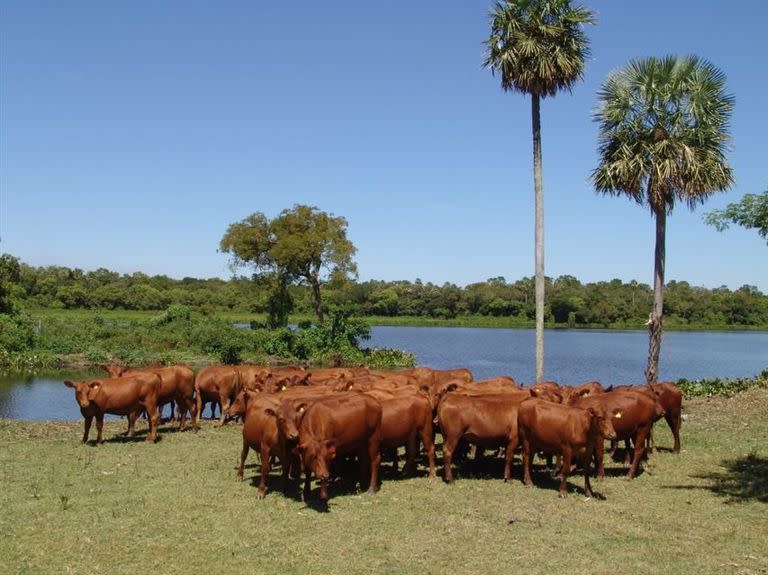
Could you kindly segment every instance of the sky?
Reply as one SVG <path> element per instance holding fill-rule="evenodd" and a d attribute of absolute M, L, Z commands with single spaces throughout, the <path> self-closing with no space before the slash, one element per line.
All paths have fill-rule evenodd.
<path fill-rule="evenodd" d="M 52 265 L 198 278 L 231 277 L 227 256 L 216 249 L 228 225 L 258 211 L 271 218 L 296 204 L 308 204 L 347 219 L 361 280 L 405 280 L 464 285 L 503 275 L 510 282 L 534 274 L 533 183 L 530 98 L 501 90 L 498 78 L 482 67 L 491 2 L 466 0 L 362 2 L 353 0 L 279 2 L 172 0 L 99 1 L 0 0 L 0 249 L 33 266 Z M 592 0 L 583 4 L 595 11 L 599 24 L 586 28 L 592 46 L 583 83 L 542 103 L 546 275 L 571 275 L 586 283 L 615 279 L 652 283 L 654 224 L 648 210 L 628 200 L 595 194 L 588 177 L 597 164 L 596 92 L 608 73 L 639 57 L 693 54 L 709 59 L 727 75 L 727 90 L 736 97 L 728 156 L 737 184 L 692 212 L 680 203 L 667 222 L 667 278 L 706 287 L 753 285 L 768 293 L 768 249 L 756 231 L 734 227 L 721 233 L 703 223 L 702 214 L 768 188 L 764 60 L 767 53 L 764 28 L 768 7 L 764 1 L 650 0 L 639 2 Z"/>

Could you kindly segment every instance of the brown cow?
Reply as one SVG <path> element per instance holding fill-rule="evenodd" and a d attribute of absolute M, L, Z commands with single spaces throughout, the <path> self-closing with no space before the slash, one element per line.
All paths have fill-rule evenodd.
<path fill-rule="evenodd" d="M 521 403 L 518 409 L 518 428 L 523 449 L 523 481 L 526 486 L 532 485 L 531 470 L 533 453 L 540 452 L 562 455 L 561 478 L 559 489 L 560 498 L 567 496 L 567 477 L 571 470 L 572 461 L 581 459 L 584 469 L 584 490 L 588 497 L 593 496 L 589 479 L 590 464 L 596 445 L 602 442 L 602 438 L 610 439 L 616 436 L 610 419 L 593 409 L 581 409 L 562 405 L 538 399 L 530 399 Z"/>
<path fill-rule="evenodd" d="M 529 390 L 518 390 L 501 394 L 478 394 L 450 393 L 441 399 L 437 407 L 438 422 L 443 436 L 444 465 L 445 479 L 449 483 L 453 481 L 452 464 L 453 457 L 460 440 L 464 439 L 481 449 L 502 447 L 506 448 L 505 455 L 504 480 L 508 480 L 511 475 L 511 467 L 513 454 L 518 444 L 517 410 L 520 403 L 531 397 Z"/>
<path fill-rule="evenodd" d="M 306 403 L 280 399 L 277 395 L 256 393 L 246 390 L 238 394 L 238 403 L 241 399 L 245 405 L 245 412 L 243 430 L 243 443 L 237 475 L 237 480 L 242 482 L 245 463 L 250 447 L 260 452 L 261 465 L 260 480 L 257 493 L 259 499 L 264 498 L 266 491 L 266 480 L 271 467 L 271 457 L 276 456 L 280 461 L 282 469 L 283 491 L 287 495 L 289 473 L 291 466 L 291 452 L 298 440 L 298 422 L 306 407 Z"/>
<path fill-rule="evenodd" d="M 592 408 L 603 416 L 611 419 L 616 433 L 613 439 L 622 440 L 632 440 L 634 447 L 634 456 L 627 477 L 631 479 L 635 477 L 639 469 L 640 461 L 644 453 L 645 442 L 650 433 L 654 422 L 664 415 L 663 409 L 659 403 L 652 395 L 630 391 L 615 390 L 591 396 L 572 398 L 572 405 L 584 409 Z M 597 465 L 597 475 L 600 479 L 605 475 L 603 461 L 604 446 L 600 441 L 595 452 Z M 614 411 L 621 413 L 620 417 L 610 417 Z"/>
<path fill-rule="evenodd" d="M 225 423 L 231 403 L 242 388 L 242 384 L 237 366 L 229 365 L 216 365 L 202 368 L 195 379 L 196 405 L 198 413 L 202 414 L 203 402 L 219 402 L 220 408 L 219 427 Z"/>
<path fill-rule="evenodd" d="M 428 398 L 412 389 L 406 389 L 401 391 L 390 391 L 372 390 L 366 393 L 380 401 L 382 407 L 381 440 L 382 449 L 392 450 L 394 454 L 394 468 L 397 473 L 397 448 L 404 445 L 406 449 L 406 473 L 414 474 L 416 470 L 416 459 L 419 437 L 427 453 L 429 473 L 428 477 L 431 481 L 435 475 L 435 452 L 433 440 L 432 408 Z"/>
<path fill-rule="evenodd" d="M 378 470 L 380 462 L 382 407 L 376 399 L 361 393 L 345 393 L 331 396 L 317 401 L 307 408 L 299 426 L 299 449 L 305 473 L 304 498 L 309 499 L 312 473 L 320 480 L 320 501 L 327 501 L 328 495 L 329 463 L 338 455 L 357 454 L 361 467 L 362 477 L 361 484 L 365 485 L 367 480 L 369 493 L 375 493 L 378 489 Z"/>
<path fill-rule="evenodd" d="M 92 420 L 95 416 L 98 431 L 97 444 L 103 443 L 103 422 L 105 414 L 127 415 L 129 419 L 128 436 L 133 436 L 136 419 L 142 409 L 147 411 L 149 418 L 149 432 L 146 441 L 156 441 L 159 416 L 157 405 L 161 386 L 160 376 L 153 373 L 144 373 L 121 378 L 110 378 L 63 382 L 66 386 L 75 389 L 75 396 L 84 418 L 84 431 L 82 442 L 87 443 Z"/>
<path fill-rule="evenodd" d="M 197 431 L 198 427 L 197 419 L 198 415 L 195 399 L 195 372 L 186 365 L 162 366 L 152 366 L 144 368 L 131 369 L 115 364 L 100 367 L 109 373 L 111 378 L 123 377 L 143 373 L 155 373 L 161 378 L 161 386 L 158 407 L 161 413 L 164 404 L 171 403 L 171 415 L 173 419 L 173 403 L 175 402 L 179 416 L 179 432 L 184 429 L 187 411 L 190 415 L 192 428 Z"/>

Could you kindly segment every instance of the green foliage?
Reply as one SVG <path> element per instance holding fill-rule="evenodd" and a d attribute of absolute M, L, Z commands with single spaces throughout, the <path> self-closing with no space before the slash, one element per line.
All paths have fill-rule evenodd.
<path fill-rule="evenodd" d="M 696 380 L 680 379 L 677 383 L 686 398 L 699 397 L 707 397 L 720 396 L 729 397 L 751 388 L 759 388 L 768 389 L 768 369 L 762 371 L 759 375 L 753 378 L 725 379 L 720 378 Z"/>
<path fill-rule="evenodd" d="M 27 351 L 33 348 L 35 344 L 36 336 L 34 326 L 29 316 L 22 312 L 16 312 L 12 314 L 0 314 L 0 350 L 4 350 L 8 352 L 20 352 Z"/>
<path fill-rule="evenodd" d="M 173 322 L 184 321 L 191 321 L 191 310 L 188 306 L 181 304 L 171 304 L 161 315 L 154 319 L 154 325 L 165 325 Z"/>
<path fill-rule="evenodd" d="M 728 204 L 724 210 L 714 210 L 704 215 L 705 222 L 716 227 L 719 232 L 728 229 L 730 222 L 748 229 L 756 229 L 762 238 L 768 243 L 768 189 L 761 194 L 747 194 L 738 202 Z"/>
<path fill-rule="evenodd" d="M 356 250 L 346 236 L 347 221 L 342 217 L 335 217 L 312 206 L 296 205 L 291 209 L 284 209 L 277 218 L 270 220 L 260 212 L 252 214 L 243 220 L 230 225 L 220 241 L 219 250 L 232 256 L 232 267 L 251 266 L 258 273 L 278 278 L 272 289 L 274 295 L 270 300 L 270 316 L 272 325 L 278 326 L 288 302 L 285 297 L 285 285 L 298 281 L 306 281 L 311 289 L 314 310 L 319 320 L 323 319 L 320 285 L 324 268 L 337 283 L 343 278 L 356 276 L 356 265 L 352 259 Z"/>
<path fill-rule="evenodd" d="M 597 23 L 594 14 L 583 6 L 571 6 L 570 0 L 503 0 L 496 3 L 491 13 L 491 34 L 485 43 L 487 48 L 484 66 L 491 69 L 492 73 L 500 75 L 502 89 L 543 96 L 552 96 L 564 89 L 570 90 L 573 84 L 583 77 L 584 64 L 589 55 L 589 42 L 584 30 L 584 25 Z"/>
<path fill-rule="evenodd" d="M 624 68 L 610 74 L 603 83 L 598 94 L 599 106 L 595 118 L 599 125 L 599 166 L 591 173 L 597 192 L 613 195 L 625 195 L 657 214 L 670 212 L 677 201 L 684 201 L 691 209 L 715 192 L 727 190 L 733 183 L 733 173 L 726 160 L 725 153 L 729 137 L 728 128 L 734 100 L 725 90 L 725 75 L 711 63 L 696 56 L 649 58 L 633 60 Z"/>

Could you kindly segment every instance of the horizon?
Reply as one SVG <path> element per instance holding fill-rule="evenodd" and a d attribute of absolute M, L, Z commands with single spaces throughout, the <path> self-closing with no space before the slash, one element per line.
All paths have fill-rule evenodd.
<path fill-rule="evenodd" d="M 358 281 L 416 281 L 463 286 L 496 277 L 533 277 L 533 197 L 530 98 L 501 91 L 499 79 L 481 67 L 491 1 L 363 4 L 343 0 L 327 5 L 279 5 L 191 2 L 107 4 L 81 0 L 65 4 L 49 1 L 0 3 L 0 249 L 34 267 L 50 266 L 204 279 L 231 277 L 227 256 L 216 251 L 227 226 L 259 210 L 271 218 L 296 204 L 308 204 L 348 220 L 347 235 L 357 249 Z M 760 24 L 768 14 L 768 4 L 748 0 L 737 12 L 724 3 L 665 2 L 654 0 L 639 6 L 603 0 L 583 3 L 596 12 L 598 24 L 586 28 L 592 51 L 582 83 L 541 103 L 547 277 L 574 276 L 583 284 L 612 280 L 652 284 L 654 225 L 648 211 L 625 199 L 598 196 L 587 181 L 597 159 L 596 91 L 607 74 L 636 57 L 694 53 L 711 61 L 727 75 L 726 88 L 736 97 L 728 158 L 738 182 L 728 193 L 716 194 L 693 213 L 679 205 L 668 220 L 666 282 L 681 281 L 704 288 L 753 286 L 768 293 L 765 241 L 754 231 L 736 227 L 720 232 L 702 222 L 703 214 L 767 189 L 762 136 L 768 129 L 762 94 L 766 79 L 755 75 L 752 54 L 760 54 Z"/>

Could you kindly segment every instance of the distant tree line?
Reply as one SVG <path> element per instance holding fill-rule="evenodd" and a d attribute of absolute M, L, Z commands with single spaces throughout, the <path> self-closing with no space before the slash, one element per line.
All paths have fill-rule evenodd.
<path fill-rule="evenodd" d="M 102 268 L 92 271 L 57 266 L 35 267 L 27 265 L 6 254 L 3 258 L 14 271 L 3 279 L 3 298 L 17 300 L 26 308 L 154 310 L 163 310 L 172 304 L 180 304 L 207 315 L 225 311 L 248 313 L 267 313 L 272 290 L 267 281 L 239 276 L 229 280 L 184 278 L 176 280 L 162 275 L 151 276 L 141 273 L 121 274 Z M 497 277 L 462 287 L 449 283 L 441 285 L 420 281 L 350 281 L 323 285 L 323 303 L 328 306 L 349 305 L 358 315 L 369 316 L 452 319 L 477 317 L 508 318 L 521 325 L 530 325 L 535 317 L 534 279 L 526 277 L 513 282 Z M 548 323 L 576 327 L 642 327 L 647 320 L 653 301 L 653 289 L 647 284 L 618 280 L 583 283 L 573 276 L 546 278 L 546 319 Z M 768 326 L 768 297 L 753 286 L 746 285 L 733 291 L 724 286 L 712 289 L 693 286 L 684 281 L 672 281 L 666 284 L 664 310 L 670 326 L 683 327 Z M 310 286 L 292 285 L 288 287 L 293 302 L 293 314 L 313 316 L 315 301 Z"/>

